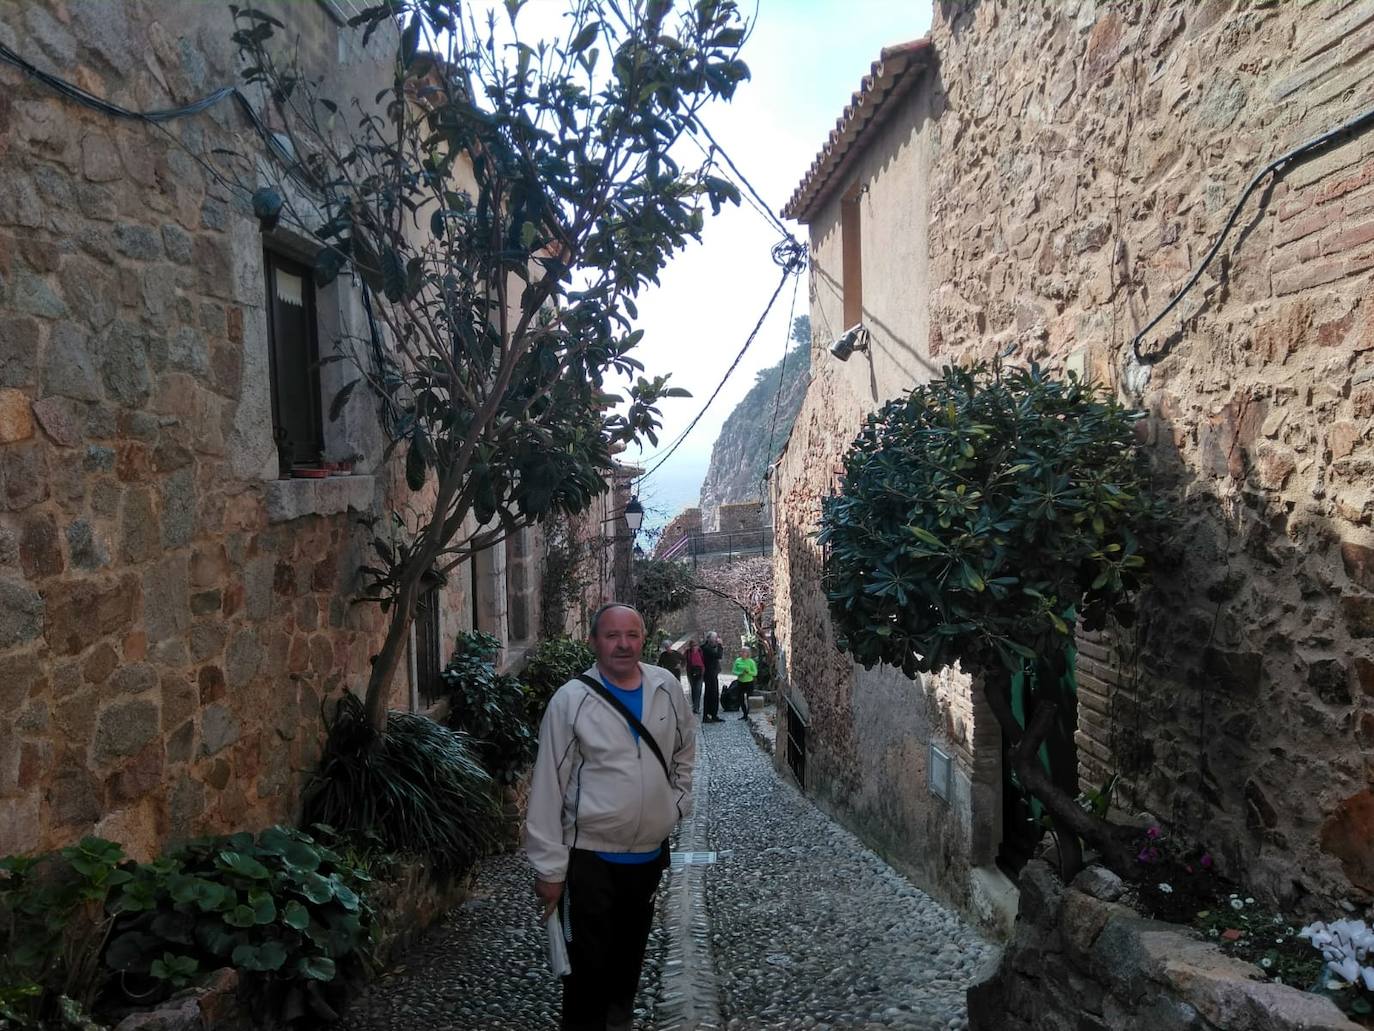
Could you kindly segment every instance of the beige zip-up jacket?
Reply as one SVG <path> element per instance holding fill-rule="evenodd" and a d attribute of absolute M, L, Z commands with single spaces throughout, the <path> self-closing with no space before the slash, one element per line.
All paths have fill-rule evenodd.
<path fill-rule="evenodd" d="M 640 663 L 644 698 L 641 722 L 658 743 L 672 775 L 670 784 L 651 748 L 635 738 L 625 717 L 579 679 L 570 680 L 555 692 L 542 719 L 537 759 L 533 770 L 525 828 L 525 850 L 540 880 L 564 881 L 571 848 L 611 852 L 648 851 L 663 843 L 679 820 L 691 812 L 696 726 L 679 680 L 662 667 Z M 601 679 L 595 665 L 585 675 Z"/>

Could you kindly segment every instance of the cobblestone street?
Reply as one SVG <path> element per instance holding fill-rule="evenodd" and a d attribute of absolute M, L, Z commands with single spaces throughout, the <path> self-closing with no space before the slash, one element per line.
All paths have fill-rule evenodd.
<path fill-rule="evenodd" d="M 965 988 L 993 950 L 960 918 L 917 889 L 782 780 L 743 722 L 729 715 L 723 723 L 703 727 L 699 762 L 698 813 L 680 832 L 677 851 L 717 851 L 714 865 L 675 866 L 660 895 L 660 916 L 651 939 L 636 1024 L 639 1029 L 963 1028 Z M 559 989 L 548 972 L 531 890 L 531 872 L 521 855 L 495 857 L 484 864 L 472 898 L 352 1006 L 345 1025 L 351 1031 L 438 1029 L 555 1029 Z"/>

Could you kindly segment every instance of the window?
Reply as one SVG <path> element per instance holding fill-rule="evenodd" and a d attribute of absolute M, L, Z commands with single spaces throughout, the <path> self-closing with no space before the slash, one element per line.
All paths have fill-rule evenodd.
<path fill-rule="evenodd" d="M 843 299 L 844 328 L 848 329 L 861 323 L 863 318 L 860 207 L 861 190 L 855 189 L 848 192 L 841 200 L 842 293 Z"/>
<path fill-rule="evenodd" d="M 285 474 L 293 466 L 316 463 L 321 459 L 323 451 L 315 298 L 312 275 L 307 267 L 268 250 L 265 255 L 273 431 Z"/>
<path fill-rule="evenodd" d="M 416 685 L 421 704 L 425 706 L 433 705 L 443 694 L 440 674 L 442 669 L 440 607 L 441 590 L 432 589 L 423 596 L 418 604 L 414 623 L 415 638 Z"/>

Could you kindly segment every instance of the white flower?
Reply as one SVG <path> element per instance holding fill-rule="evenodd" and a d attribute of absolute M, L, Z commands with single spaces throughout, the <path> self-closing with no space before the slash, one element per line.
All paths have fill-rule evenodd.
<path fill-rule="evenodd" d="M 1172 893 L 1174 889 L 1167 883 L 1160 883 L 1157 888 L 1163 893 L 1168 894 Z"/>
<path fill-rule="evenodd" d="M 1208 933 L 1210 937 L 1214 937 L 1214 938 L 1219 936 L 1219 929 L 1214 927 L 1209 929 Z"/>
<path fill-rule="evenodd" d="M 1240 910 L 1244 908 L 1244 903 L 1239 899 L 1233 896 L 1230 902 L 1230 906 L 1235 910 Z"/>
<path fill-rule="evenodd" d="M 1329 964 L 1329 968 L 1332 973 L 1338 975 L 1347 983 L 1352 983 L 1361 977 L 1361 969 L 1354 957 L 1348 956 Z"/>
<path fill-rule="evenodd" d="M 1269 969 L 1273 964 L 1272 959 L 1266 956 L 1260 959 L 1260 966 L 1265 969 Z"/>
<path fill-rule="evenodd" d="M 1246 905 L 1252 905 L 1255 903 L 1255 899 L 1252 897 L 1248 897 L 1244 900 Z"/>
<path fill-rule="evenodd" d="M 1361 977 L 1364 983 L 1366 991 L 1374 992 L 1374 967 L 1366 966 L 1361 968 Z"/>

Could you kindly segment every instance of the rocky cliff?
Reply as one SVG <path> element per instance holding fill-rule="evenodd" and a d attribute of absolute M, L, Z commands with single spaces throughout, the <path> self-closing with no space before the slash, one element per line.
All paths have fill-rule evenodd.
<path fill-rule="evenodd" d="M 780 453 L 787 439 L 805 392 L 810 370 L 810 321 L 803 317 L 796 320 L 793 332 L 794 346 L 779 364 L 759 373 L 753 387 L 726 420 L 713 447 L 710 463 L 701 488 L 700 501 L 703 528 L 708 531 L 717 530 L 720 505 L 761 499 L 763 474 Z M 775 399 L 777 412 L 774 424 Z"/>

